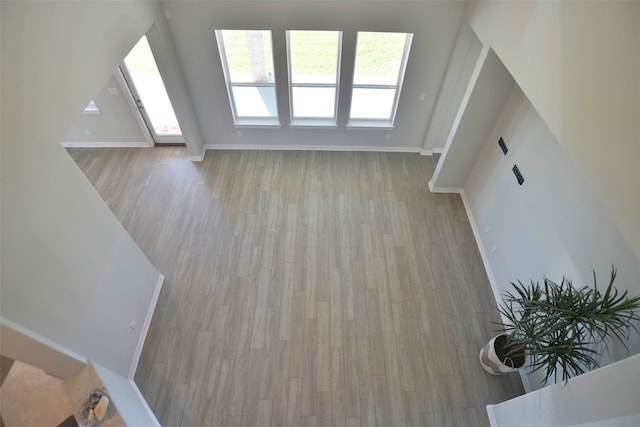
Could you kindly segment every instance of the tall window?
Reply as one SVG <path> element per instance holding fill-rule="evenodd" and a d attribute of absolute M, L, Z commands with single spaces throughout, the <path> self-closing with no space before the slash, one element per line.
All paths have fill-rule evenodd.
<path fill-rule="evenodd" d="M 257 30 L 215 30 L 218 43 L 235 125 L 279 125 L 277 109 L 271 35 L 271 31 Z"/>
<path fill-rule="evenodd" d="M 353 126 L 393 126 L 394 120 L 412 38 L 412 34 L 402 33 L 376 32 L 358 32 L 357 39 L 356 56 L 349 124 Z"/>
<path fill-rule="evenodd" d="M 338 31 L 287 31 L 288 64 L 289 70 L 291 117 L 292 124 L 313 125 L 335 125 L 337 114 L 337 102 L 342 33 Z"/>

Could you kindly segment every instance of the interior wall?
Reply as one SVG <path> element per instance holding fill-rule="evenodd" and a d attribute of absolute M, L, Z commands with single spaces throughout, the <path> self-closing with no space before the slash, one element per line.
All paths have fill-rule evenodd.
<path fill-rule="evenodd" d="M 465 23 L 462 27 L 454 48 L 434 111 L 423 147 L 426 152 L 441 152 L 444 147 L 467 89 L 467 83 L 471 78 L 483 45 L 469 26 Z"/>
<path fill-rule="evenodd" d="M 99 109 L 101 113 L 80 113 L 62 140 L 62 145 L 66 147 L 73 146 L 92 147 L 113 146 L 148 147 L 149 143 L 143 134 L 139 123 L 135 120 L 133 111 L 125 96 L 124 90 L 113 75 L 112 75 L 103 87 L 91 98 Z"/>
<path fill-rule="evenodd" d="M 2 296 L 0 309 L 4 318 L 126 377 L 132 364 L 144 322 L 149 311 L 160 275 L 133 241 L 59 142 L 92 95 L 96 93 L 161 11 L 156 2 L 128 2 L 22 1 L 1 3 L 1 69 L 2 109 L 1 186 Z M 132 321 L 138 323 L 136 328 L 129 328 Z"/>
<path fill-rule="evenodd" d="M 493 48 L 521 88 L 595 193 L 635 253 L 640 258 L 640 194 L 636 188 L 640 178 L 640 168 L 635 164 L 640 155 L 638 118 L 640 114 L 640 56 L 637 51 L 640 38 L 640 2 L 615 1 L 603 2 L 557 2 L 535 1 L 519 2 L 475 1 L 468 15 L 468 22 L 482 42 Z"/>
<path fill-rule="evenodd" d="M 166 1 L 162 3 L 170 16 L 168 20 L 205 142 L 210 147 L 302 148 L 317 147 L 336 149 L 347 147 L 376 147 L 383 150 L 420 151 L 452 50 L 464 13 L 465 3 L 444 1 L 412 2 L 377 1 L 373 2 L 351 1 L 279 1 L 204 2 L 196 1 Z M 272 29 L 275 51 L 285 52 L 285 31 L 293 29 L 343 30 L 343 58 L 354 57 L 356 31 L 397 31 L 414 33 L 412 46 L 397 114 L 395 130 L 370 130 L 345 129 L 345 123 L 339 123 L 338 129 L 293 129 L 288 126 L 289 118 L 280 116 L 282 127 L 277 129 L 240 129 L 240 136 L 233 125 L 227 92 L 214 33 L 214 29 Z M 278 72 L 286 69 L 285 64 L 276 64 L 276 81 L 283 81 Z M 347 86 L 343 86 L 339 97 L 351 97 Z M 425 93 L 425 101 L 420 101 L 420 93 Z M 281 96 L 278 103 L 287 102 Z"/>
<path fill-rule="evenodd" d="M 640 393 L 640 384 L 637 380 L 637 373 L 640 368 L 640 355 L 637 355 L 569 380 L 567 384 L 559 384 L 529 393 L 502 403 L 487 407 L 492 427 L 630 427 L 639 425 L 640 415 L 638 400 Z"/>
<path fill-rule="evenodd" d="M 446 192 L 462 188 L 481 151 L 483 146 L 495 123 L 514 85 L 514 81 L 499 59 L 491 49 L 484 47 L 478 56 L 476 65 L 450 131 L 443 151 L 429 184 L 432 191 L 441 191 Z"/>
<path fill-rule="evenodd" d="M 18 360 L 38 368 L 44 371 L 48 374 L 61 379 L 65 379 L 75 374 L 86 364 L 86 360 L 76 354 L 71 353 L 65 349 L 58 347 L 53 343 L 45 344 L 44 340 L 40 337 L 30 336 L 28 331 L 23 329 L 9 326 L 4 319 L 0 325 L 1 348 L 0 349 L 1 354 L 15 360 Z"/>
<path fill-rule="evenodd" d="M 512 91 L 464 187 L 464 191 L 472 218 L 480 235 L 480 247 L 487 256 L 499 295 L 511 289 L 510 282 L 518 280 L 528 283 L 530 279 L 540 281 L 545 277 L 561 282 L 563 276 L 572 279 L 576 286 L 593 285 L 593 270 L 597 273 L 598 286 L 607 286 L 612 264 L 618 269 L 616 286 L 635 295 L 640 294 L 640 264 L 629 246 L 579 171 L 521 90 L 516 86 Z M 612 348 L 612 353 L 604 356 L 603 363 L 630 355 L 620 346 Z M 631 354 L 640 353 L 640 336 L 633 334 L 630 344 Z M 511 169 L 516 163 L 525 179 L 524 184 L 519 186 Z M 504 155 L 497 144 L 501 136 L 510 150 Z M 535 389 L 541 378 L 539 374 L 530 377 L 531 384 Z"/>

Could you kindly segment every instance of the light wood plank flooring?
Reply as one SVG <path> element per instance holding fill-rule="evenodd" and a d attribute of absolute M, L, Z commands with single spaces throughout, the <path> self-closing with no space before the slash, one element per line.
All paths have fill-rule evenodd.
<path fill-rule="evenodd" d="M 134 379 L 164 427 L 227 426 L 489 426 L 485 406 L 523 393 L 518 376 L 492 377 L 484 372 L 478 362 L 478 351 L 491 336 L 497 314 L 488 281 L 459 195 L 430 194 L 427 184 L 434 168 L 432 159 L 414 154 L 323 152 L 228 151 L 208 152 L 202 164 L 189 161 L 183 147 L 147 149 L 69 149 L 71 155 L 145 253 L 166 279 Z"/>

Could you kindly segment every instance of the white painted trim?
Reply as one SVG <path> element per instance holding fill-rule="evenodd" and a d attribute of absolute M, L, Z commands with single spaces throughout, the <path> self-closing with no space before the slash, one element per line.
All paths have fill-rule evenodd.
<path fill-rule="evenodd" d="M 146 400 L 140 391 L 137 385 L 131 376 L 128 380 L 134 392 L 153 423 L 157 427 L 162 427 L 155 415 L 149 406 Z"/>
<path fill-rule="evenodd" d="M 433 156 L 435 154 L 441 154 L 443 150 L 441 147 L 436 147 L 438 148 L 426 149 L 422 149 L 420 152 L 421 155 L 429 156 Z"/>
<path fill-rule="evenodd" d="M 304 151 L 340 151 L 369 152 L 386 152 L 409 153 L 421 153 L 421 147 L 400 147 L 378 146 L 348 146 L 326 145 L 269 145 L 247 144 L 207 144 L 203 147 L 208 150 L 276 150 L 285 151 L 289 150 Z"/>
<path fill-rule="evenodd" d="M 20 325 L 10 320 L 0 316 L 0 323 L 6 327 L 12 329 L 18 333 L 27 337 L 45 346 L 49 347 L 58 352 L 83 364 L 87 363 L 88 359 L 75 352 L 64 347 L 47 338 L 36 333 L 27 328 Z"/>
<path fill-rule="evenodd" d="M 164 281 L 164 275 L 159 274 L 157 282 L 141 330 L 137 345 L 133 357 L 131 365 L 129 370 L 128 377 L 130 380 L 134 377 L 139 361 L 145 341 L 151 322 Z"/>
<path fill-rule="evenodd" d="M 493 295 L 497 305 L 501 303 L 502 299 L 489 259 L 488 255 L 485 251 L 481 236 L 467 198 L 463 188 L 450 188 L 434 187 L 432 178 L 428 184 L 432 193 L 456 193 L 460 194 L 470 225 L 472 229 L 483 264 L 489 280 Z M 533 390 L 530 383 L 525 369 L 520 369 L 519 372 L 525 393 L 529 393 Z M 488 405 L 487 411 L 491 410 Z M 507 320 L 503 318 L 504 322 Z M 491 413 L 489 415 L 491 420 Z"/>
<path fill-rule="evenodd" d="M 442 160 L 446 159 L 459 127 L 462 118 L 467 108 L 468 104 L 488 55 L 490 49 L 488 45 L 484 45 L 477 60 L 465 93 L 461 102 L 449 133 L 442 150 Z M 432 180 L 437 179 L 439 176 L 443 165 L 443 161 L 439 161 L 434 172 Z"/>
<path fill-rule="evenodd" d="M 153 137 L 148 128 L 139 110 L 132 92 L 124 76 L 123 71 L 119 65 L 114 74 L 115 78 L 121 89 L 121 92 L 124 98 L 131 110 L 134 118 L 137 123 L 146 142 L 146 147 L 153 147 L 155 144 Z"/>
<path fill-rule="evenodd" d="M 482 243 L 482 238 L 473 214 L 464 189 L 460 189 L 459 191 L 470 225 L 471 226 L 482 261 L 489 280 L 493 295 L 497 305 L 500 305 L 502 301 L 502 297 L 490 263 L 489 257 Z M 527 375 L 525 369 L 520 369 L 519 374 L 526 393 L 532 392 L 532 389 Z M 489 407 L 492 405 L 487 405 L 487 411 L 490 412 Z M 491 413 L 488 414 L 491 421 Z M 503 317 L 503 321 L 508 320 Z"/>
<path fill-rule="evenodd" d="M 432 193 L 462 193 L 463 189 L 459 188 L 449 187 L 435 187 L 433 183 L 433 177 L 428 183 L 429 188 Z"/>
<path fill-rule="evenodd" d="M 151 148 L 146 142 L 81 142 L 68 142 L 62 141 L 60 144 L 65 148 Z"/>
<path fill-rule="evenodd" d="M 191 155 L 190 154 L 189 159 L 194 162 L 199 162 L 203 161 L 207 150 L 206 146 L 203 146 L 200 154 L 198 155 Z"/>

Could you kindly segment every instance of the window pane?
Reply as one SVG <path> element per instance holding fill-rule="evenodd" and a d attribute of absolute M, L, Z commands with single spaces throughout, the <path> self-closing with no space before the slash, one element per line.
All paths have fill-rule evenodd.
<path fill-rule="evenodd" d="M 288 31 L 289 49 L 289 55 L 292 83 L 305 83 L 336 84 L 337 78 L 340 37 L 340 32 L 336 31 Z"/>
<path fill-rule="evenodd" d="M 350 118 L 355 119 L 391 120 L 395 97 L 396 89 L 358 88 L 354 88 L 352 96 Z"/>
<path fill-rule="evenodd" d="M 232 87 L 232 92 L 235 102 L 237 117 L 268 117 L 277 118 L 277 109 L 275 91 L 274 86 L 266 87 L 250 87 L 242 86 L 240 87 Z"/>
<path fill-rule="evenodd" d="M 259 30 L 221 30 L 216 33 L 222 38 L 228 69 L 229 76 L 231 83 L 274 83 L 273 57 L 272 53 L 271 32 Z"/>
<path fill-rule="evenodd" d="M 278 119 L 275 85 L 271 32 L 260 30 L 215 30 L 228 89 L 231 100 L 233 117 L 237 123 L 239 119 L 277 119 L 269 120 L 269 124 L 277 124 Z M 265 124 L 264 120 L 260 120 L 260 124 Z"/>
<path fill-rule="evenodd" d="M 335 96 L 336 88 L 312 87 L 293 87 L 292 92 L 293 116 L 300 118 L 333 118 L 335 115 Z"/>
<path fill-rule="evenodd" d="M 359 85 L 397 85 L 405 48 L 405 44 L 408 34 L 404 33 L 372 32 L 358 32 L 357 39 L 356 58 L 354 78 L 354 84 Z"/>

